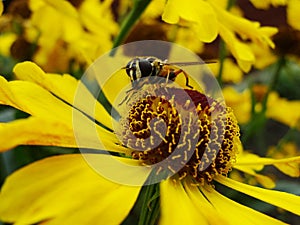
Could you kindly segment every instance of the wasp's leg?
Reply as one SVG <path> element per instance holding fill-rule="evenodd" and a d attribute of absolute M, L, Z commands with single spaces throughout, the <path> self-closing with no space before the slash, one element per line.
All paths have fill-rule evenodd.
<path fill-rule="evenodd" d="M 177 70 L 175 73 L 174 71 L 175 78 L 178 74 L 183 73 L 186 79 L 186 86 L 192 89 L 194 88 L 190 85 L 189 84 L 189 76 L 184 70 L 181 69 Z"/>
<path fill-rule="evenodd" d="M 120 106 L 125 102 L 128 103 L 128 102 L 130 98 L 129 98 L 132 94 L 130 93 L 136 89 L 132 88 L 126 91 L 126 97 L 117 105 Z"/>

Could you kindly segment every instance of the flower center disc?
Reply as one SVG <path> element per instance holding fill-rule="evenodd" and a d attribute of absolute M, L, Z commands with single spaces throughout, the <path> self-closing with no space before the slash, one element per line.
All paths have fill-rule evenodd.
<path fill-rule="evenodd" d="M 155 95 L 149 94 L 134 103 L 129 105 L 130 110 L 128 116 L 121 121 L 122 129 L 121 136 L 123 144 L 132 149 L 132 158 L 140 160 L 144 165 L 154 167 L 156 175 L 162 174 L 166 174 L 177 180 L 188 179 L 198 185 L 203 185 L 211 182 L 216 175 L 226 175 L 231 168 L 235 160 L 235 156 L 237 152 L 239 136 L 239 129 L 235 118 L 231 109 L 195 90 L 184 90 L 177 88 L 159 88 L 155 91 Z M 187 99 L 183 95 L 189 96 Z"/>

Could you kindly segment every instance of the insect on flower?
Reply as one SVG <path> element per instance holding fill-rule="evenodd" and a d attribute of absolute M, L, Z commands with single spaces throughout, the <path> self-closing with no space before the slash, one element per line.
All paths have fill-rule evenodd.
<path fill-rule="evenodd" d="M 190 88 L 194 88 L 189 84 L 189 76 L 184 70 L 179 67 L 186 66 L 203 64 L 210 63 L 215 63 L 215 61 L 193 62 L 169 62 L 166 60 L 162 60 L 156 57 L 151 56 L 149 57 L 142 56 L 144 57 L 136 57 L 129 61 L 126 66 L 122 68 L 126 70 L 127 75 L 130 77 L 132 84 L 132 89 L 128 90 L 127 93 L 137 89 L 141 88 L 144 82 L 140 82 L 140 78 L 153 77 L 158 77 L 166 79 L 167 84 L 169 80 L 174 82 L 176 78 L 181 73 L 185 76 L 186 80 L 186 86 Z M 120 104 L 120 105 L 128 99 L 128 95 Z"/>

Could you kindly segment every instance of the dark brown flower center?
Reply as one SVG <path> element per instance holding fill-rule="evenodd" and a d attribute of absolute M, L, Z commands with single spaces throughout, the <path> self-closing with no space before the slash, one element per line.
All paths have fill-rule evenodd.
<path fill-rule="evenodd" d="M 131 105 L 128 117 L 122 121 L 122 138 L 123 144 L 133 149 L 132 158 L 141 160 L 144 165 L 153 166 L 157 175 L 161 173 L 172 175 L 173 179 L 188 179 L 193 180 L 193 183 L 202 185 L 206 183 L 210 183 L 217 174 L 226 175 L 231 168 L 232 164 L 235 160 L 239 138 L 239 129 L 235 118 L 230 108 L 226 107 L 221 103 L 214 100 L 194 90 L 185 90 L 174 88 L 162 88 L 155 91 L 155 96 L 149 95 Z"/>

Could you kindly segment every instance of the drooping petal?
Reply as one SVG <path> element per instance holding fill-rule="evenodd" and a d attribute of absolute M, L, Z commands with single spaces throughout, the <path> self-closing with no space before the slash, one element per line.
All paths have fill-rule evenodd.
<path fill-rule="evenodd" d="M 234 33 L 226 27 L 221 24 L 219 25 L 220 29 L 220 34 L 221 36 L 228 46 L 234 57 L 236 58 L 239 65 L 244 72 L 248 72 L 250 69 L 255 60 L 255 57 L 253 53 L 248 45 L 238 40 Z"/>
<path fill-rule="evenodd" d="M 300 215 L 300 196 L 298 196 L 288 193 L 278 191 L 274 190 L 270 190 L 257 187 L 241 183 L 228 178 L 222 177 L 224 176 L 220 176 L 215 179 L 215 180 L 226 186 L 227 186 L 238 191 L 246 194 L 268 203 L 276 206 L 291 212 L 297 215 Z"/>
<path fill-rule="evenodd" d="M 251 21 L 241 17 L 239 17 L 223 9 L 216 4 L 212 2 L 210 2 L 216 12 L 217 15 L 219 20 L 224 26 L 238 34 L 244 39 L 251 39 L 251 40 L 259 45 L 264 46 L 269 46 L 272 48 L 276 47 L 270 38 L 270 37 L 277 33 L 278 29 L 274 27 L 262 27 L 261 28 L 260 23 Z"/>
<path fill-rule="evenodd" d="M 80 225 L 101 224 L 120 224 L 127 215 L 135 203 L 141 187 L 132 187 L 118 184 L 110 181 L 102 177 L 93 170 L 84 160 L 81 155 L 61 155 L 42 160 L 29 165 L 12 174 L 6 181 L 1 191 L 0 198 L 1 203 L 0 208 L 0 219 L 7 222 L 19 224 L 35 224 L 44 221 L 44 224 L 58 225 L 62 224 L 67 225 L 82 224 Z"/>
<path fill-rule="evenodd" d="M 35 83 L 41 86 L 54 94 L 65 101 L 72 105 L 76 104 L 76 107 L 102 124 L 111 129 L 112 129 L 111 118 L 107 112 L 104 108 L 92 95 L 84 85 L 73 77 L 69 75 L 46 74 L 35 64 L 31 62 L 25 62 L 15 65 L 14 72 L 17 77 L 22 80 L 27 80 Z"/>
<path fill-rule="evenodd" d="M 249 153 L 243 153 L 242 155 L 237 162 L 235 166 L 236 168 L 240 167 L 249 168 L 253 170 L 261 170 L 266 165 L 272 165 L 279 169 L 282 172 L 292 177 L 299 177 L 300 175 L 299 165 L 300 163 L 300 156 L 292 157 L 281 159 L 266 158 L 262 157 L 258 157 L 257 155 Z"/>
<path fill-rule="evenodd" d="M 174 183 L 170 178 L 165 181 L 161 182 L 160 186 L 161 200 L 161 214 L 160 225 L 178 225 L 187 224 L 185 225 L 202 224 L 200 225 L 211 224 L 207 220 L 205 216 L 201 213 L 187 194 L 180 182 Z"/>
<path fill-rule="evenodd" d="M 222 195 L 212 188 L 210 187 L 201 188 L 201 189 L 207 198 L 220 214 L 227 218 L 230 218 L 229 223 L 233 225 L 239 224 L 248 225 L 262 225 L 260 224 L 268 225 L 272 225 L 279 224 L 277 225 L 287 224 L 280 221 L 261 213 L 257 211 L 240 204 Z"/>
<path fill-rule="evenodd" d="M 275 187 L 276 185 L 275 183 L 270 177 L 256 173 L 256 171 L 248 167 L 246 167 L 235 165 L 234 168 L 250 175 L 254 176 L 259 183 L 261 184 L 265 187 L 271 189 Z"/>

